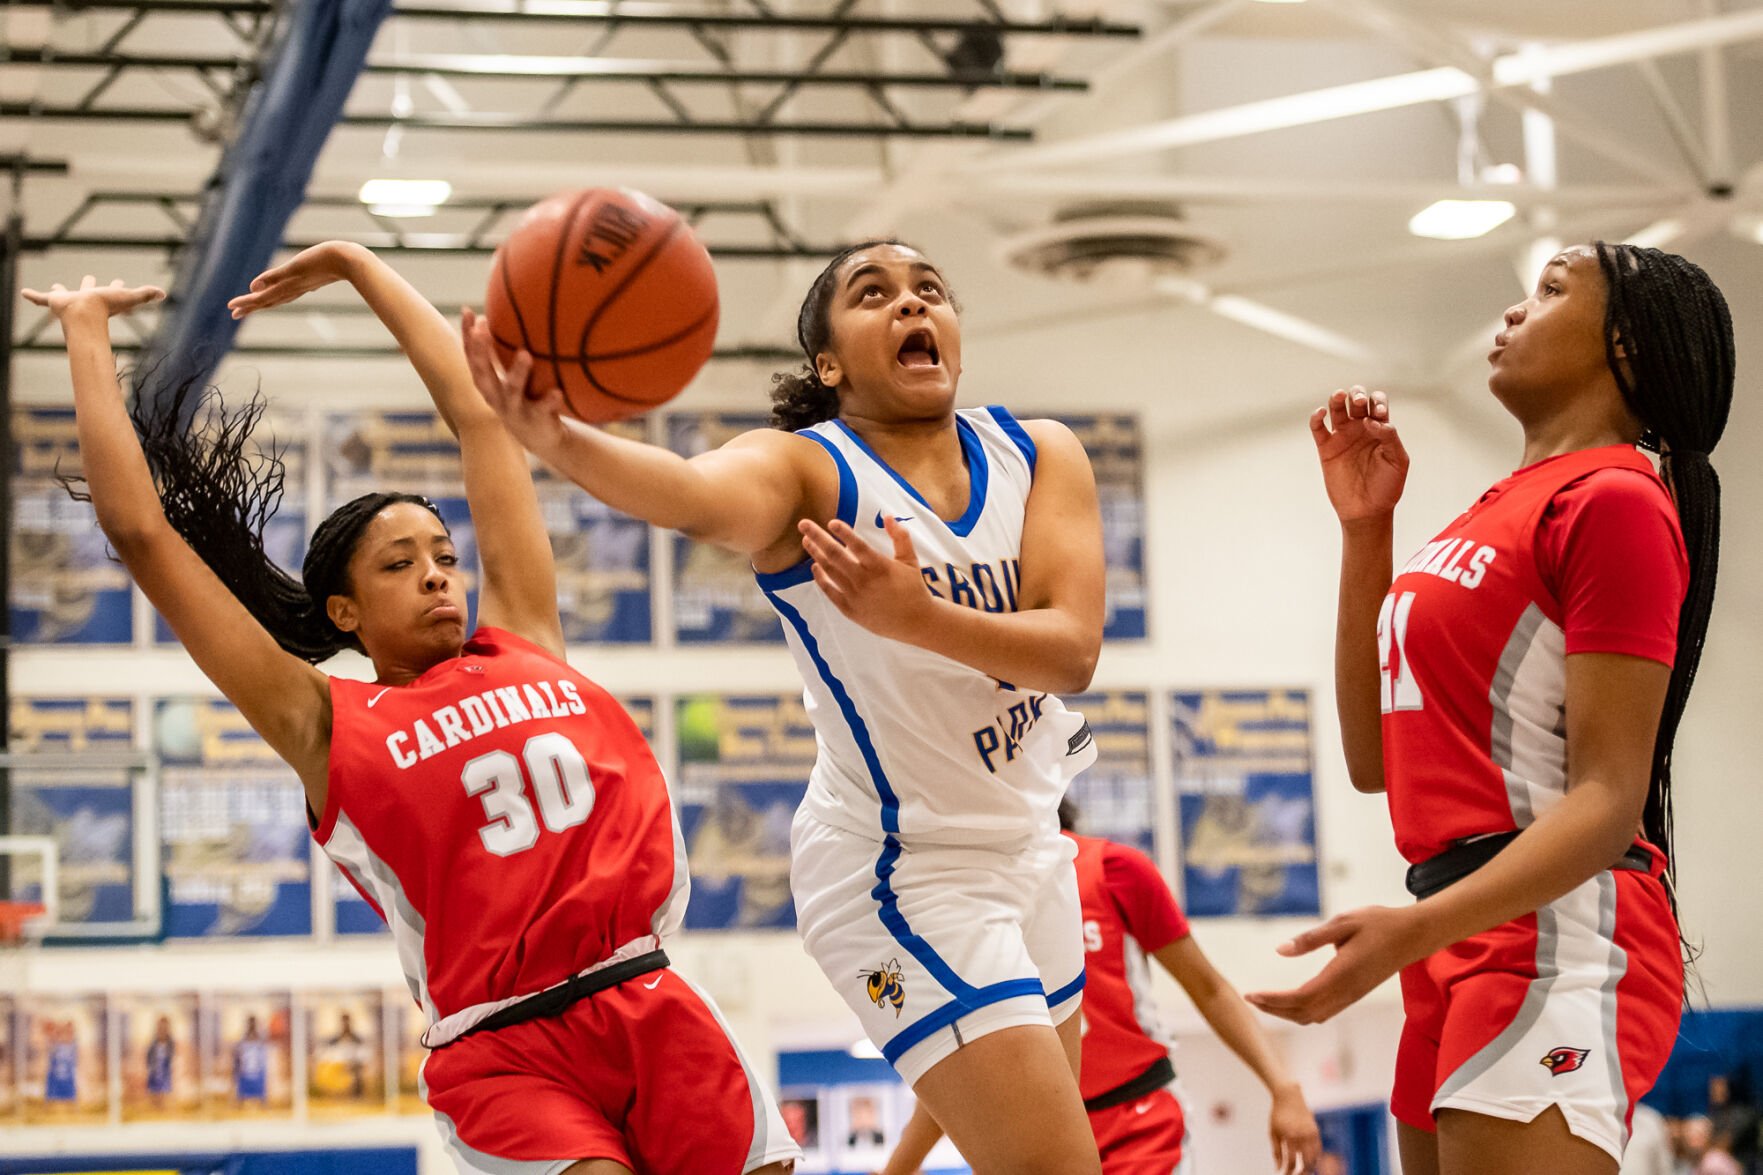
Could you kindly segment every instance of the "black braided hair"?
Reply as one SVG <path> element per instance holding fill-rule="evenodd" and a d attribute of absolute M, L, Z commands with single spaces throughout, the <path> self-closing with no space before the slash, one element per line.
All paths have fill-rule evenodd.
<path fill-rule="evenodd" d="M 1735 348 L 1731 314 L 1720 290 L 1700 267 L 1680 256 L 1655 249 L 1599 241 L 1594 245 L 1607 287 L 1606 358 L 1624 399 L 1648 432 L 1642 442 L 1661 451 L 1664 476 L 1673 493 L 1685 542 L 1690 578 L 1678 625 L 1676 654 L 1654 748 L 1651 785 L 1642 820 L 1646 837 L 1673 861 L 1672 762 L 1675 738 L 1700 661 L 1712 607 L 1718 567 L 1720 523 L 1720 483 L 1708 457 L 1726 426 L 1734 388 Z"/>
<path fill-rule="evenodd" d="M 257 389 L 242 408 L 229 412 L 219 391 L 192 380 L 159 397 L 144 389 L 131 407 L 131 418 L 169 523 L 284 650 L 315 664 L 347 648 L 363 651 L 357 637 L 334 627 L 324 607 L 330 596 L 348 592 L 347 565 L 363 530 L 379 511 L 396 502 L 414 502 L 440 515 L 428 499 L 411 494 L 379 493 L 360 496 L 326 517 L 312 537 L 299 580 L 266 556 L 263 531 L 281 503 L 286 475 L 280 447 L 272 442 L 266 451 L 253 443 L 252 436 L 268 403 Z M 80 478 L 66 477 L 61 482 L 75 499 L 90 500 Z"/>
<path fill-rule="evenodd" d="M 866 240 L 843 249 L 832 258 L 810 286 L 799 309 L 797 324 L 797 340 L 807 360 L 801 371 L 775 373 L 772 378 L 770 427 L 793 432 L 837 417 L 839 409 L 838 391 L 824 384 L 819 376 L 815 358 L 827 348 L 830 338 L 830 309 L 836 290 L 837 271 L 849 258 L 868 249 L 885 246 L 913 247 L 895 238 Z"/>

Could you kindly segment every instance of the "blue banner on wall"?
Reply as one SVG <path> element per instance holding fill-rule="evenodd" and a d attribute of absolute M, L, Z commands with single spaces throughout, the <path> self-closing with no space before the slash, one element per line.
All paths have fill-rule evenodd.
<path fill-rule="evenodd" d="M 1173 695 L 1174 770 L 1179 802 L 1186 909 L 1190 916 L 1316 915 L 1320 913 L 1311 740 L 1311 699 L 1307 690 L 1180 691 Z"/>
<path fill-rule="evenodd" d="M 1065 705 L 1086 717 L 1099 750 L 1096 762 L 1077 776 L 1066 793 L 1079 810 L 1078 832 L 1130 846 L 1156 858 L 1149 696 L 1141 691 L 1100 691 L 1064 697 Z"/>
<path fill-rule="evenodd" d="M 1104 640 L 1138 640 L 1147 637 L 1147 590 L 1144 548 L 1145 520 L 1144 462 L 1139 418 L 1131 414 L 1061 415 L 1057 417 L 1071 428 L 1088 453 L 1095 474 L 1103 527 L 1106 579 Z"/>
<path fill-rule="evenodd" d="M 672 606 L 676 637 L 680 644 L 783 642 L 781 624 L 756 584 L 747 557 L 675 534 Z M 668 447 L 688 458 L 717 448 L 739 434 L 766 427 L 766 416 L 749 413 L 708 412 L 670 415 L 666 421 Z"/>
<path fill-rule="evenodd" d="M 540 503 L 555 556 L 559 607 L 566 643 L 647 643 L 653 639 L 649 525 L 614 510 L 585 493 L 573 483 L 540 467 L 535 474 Z M 648 438 L 644 421 L 626 421 L 600 426 L 613 435 L 640 441 Z"/>
<path fill-rule="evenodd" d="M 12 490 L 14 495 L 11 546 L 12 557 L 9 607 L 13 639 L 19 643 L 128 644 L 133 634 L 131 582 L 121 564 L 112 560 L 90 504 L 72 499 L 56 478 L 81 473 L 74 413 L 71 408 L 21 407 L 13 412 Z"/>
<path fill-rule="evenodd" d="M 291 769 L 265 744 L 230 703 L 216 699 L 183 698 L 162 700 L 155 715 L 155 741 L 161 756 L 160 803 L 163 864 L 169 891 L 164 923 L 167 937 L 305 936 L 312 932 L 311 868 L 304 791 Z"/>
<path fill-rule="evenodd" d="M 799 696 L 697 696 L 677 699 L 676 732 L 679 754 L 679 814 L 691 869 L 691 897 L 684 924 L 690 929 L 790 929 L 796 924 L 789 886 L 790 825 L 804 792 L 816 749 L 813 731 Z"/>

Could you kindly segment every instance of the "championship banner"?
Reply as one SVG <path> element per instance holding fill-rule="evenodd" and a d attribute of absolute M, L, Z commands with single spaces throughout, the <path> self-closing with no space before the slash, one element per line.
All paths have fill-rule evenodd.
<path fill-rule="evenodd" d="M 131 582 L 121 564 L 109 558 L 107 545 L 90 504 L 72 499 L 56 478 L 82 473 L 72 407 L 16 407 L 12 422 L 15 446 L 12 453 L 13 530 L 10 538 L 12 562 L 9 606 L 13 640 L 22 644 L 129 644 L 133 636 Z"/>
<path fill-rule="evenodd" d="M 1147 636 L 1147 590 L 1144 552 L 1145 518 L 1144 460 L 1139 418 L 1132 414 L 1062 415 L 1056 417 L 1071 428 L 1086 450 L 1095 474 L 1103 527 L 1106 580 L 1104 640 L 1141 640 Z"/>
<path fill-rule="evenodd" d="M 800 696 L 695 696 L 678 698 L 676 713 L 679 771 L 679 815 L 691 870 L 691 897 L 684 924 L 690 929 L 792 929 L 796 922 L 789 886 L 790 829 L 816 755 L 815 737 Z"/>
<path fill-rule="evenodd" d="M 679 644 L 730 643 L 782 643 L 783 635 L 780 623 L 758 587 L 747 557 L 677 535 L 673 536 L 673 578 L 672 607 L 676 638 Z M 673 414 L 666 417 L 667 443 L 673 451 L 689 458 L 719 447 L 741 433 L 767 427 L 767 416 L 753 413 L 706 412 L 691 414 Z"/>
<path fill-rule="evenodd" d="M 43 767 L 21 767 L 11 770 L 12 834 L 53 837 L 58 847 L 59 925 L 76 934 L 80 926 L 128 924 L 134 917 L 140 865 L 136 851 L 136 776 L 124 767 L 56 766 L 55 759 L 99 752 L 127 752 L 133 750 L 135 709 L 130 698 L 12 698 L 9 709 L 10 749 L 17 754 L 40 757 Z M 13 857 L 12 894 L 17 900 L 41 901 L 41 858 L 27 854 Z"/>
<path fill-rule="evenodd" d="M 125 1121 L 186 1120 L 200 1115 L 201 1099 L 198 997 L 194 992 L 174 994 L 125 994 L 114 997 L 122 1048 L 122 1111 Z"/>
<path fill-rule="evenodd" d="M 433 502 L 451 533 L 459 562 L 460 577 L 467 594 L 468 608 L 475 624 L 478 563 L 475 534 L 464 492 L 458 444 L 434 410 L 397 412 L 373 411 L 327 415 L 323 425 L 324 503 L 326 514 L 360 495 L 377 492 L 398 492 L 424 495 Z"/>
<path fill-rule="evenodd" d="M 559 607 L 566 643 L 650 643 L 654 638 L 651 587 L 652 574 L 648 525 L 612 509 L 541 465 L 535 468 L 535 481 L 544 521 L 555 555 Z M 648 439 L 643 421 L 621 421 L 599 426 L 611 435 L 639 441 Z"/>
<path fill-rule="evenodd" d="M 312 884 L 304 791 L 292 770 L 259 738 L 236 709 L 223 700 L 186 698 L 161 700 L 155 718 L 155 741 L 161 755 L 160 801 L 163 868 L 169 885 L 164 927 L 167 937 L 304 936 L 312 933 Z"/>
<path fill-rule="evenodd" d="M 1179 802 L 1186 911 L 1192 916 L 1318 915 L 1320 907 L 1314 800 L 1310 694 L 1306 689 L 1177 691 L 1173 696 L 1174 769 Z"/>
<path fill-rule="evenodd" d="M 253 434 L 249 459 L 261 463 L 274 459 L 281 463 L 283 480 L 279 504 L 263 528 L 264 550 L 271 560 L 298 579 L 308 545 L 309 425 L 306 416 L 285 412 L 268 411 L 264 414 Z M 162 616 L 155 612 L 153 638 L 156 642 L 175 644 L 178 640 Z M 212 429 L 215 420 L 209 417 L 197 422 Z"/>
<path fill-rule="evenodd" d="M 209 1116 L 225 1118 L 289 1117 L 292 1109 L 291 994 L 285 993 L 222 993 L 211 998 L 205 1007 L 201 1035 L 204 1052 L 203 1083 Z"/>
<path fill-rule="evenodd" d="M 19 1038 L 25 1050 L 23 1061 L 23 1098 L 25 1122 L 36 1124 L 93 1124 L 108 1121 L 110 1105 L 106 996 L 62 996 L 27 996 L 20 1001 Z"/>
<path fill-rule="evenodd" d="M 1080 812 L 1076 831 L 1130 846 L 1155 859 L 1155 820 L 1149 698 L 1143 691 L 1101 691 L 1063 697 L 1066 706 L 1086 718 L 1098 749 L 1097 761 L 1074 779 L 1067 793 Z"/>

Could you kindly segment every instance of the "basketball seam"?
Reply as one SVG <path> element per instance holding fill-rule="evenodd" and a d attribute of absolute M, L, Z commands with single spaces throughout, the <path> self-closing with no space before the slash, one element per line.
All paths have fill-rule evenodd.
<path fill-rule="evenodd" d="M 620 351 L 580 356 L 583 363 L 612 361 L 637 357 L 675 344 L 702 328 L 706 322 L 717 314 L 718 306 L 712 305 L 698 319 L 673 334 L 638 347 Z"/>
<path fill-rule="evenodd" d="M 605 312 L 614 304 L 628 286 L 638 277 L 685 225 L 676 215 L 667 233 L 641 258 L 600 303 L 584 325 L 578 340 L 578 360 L 589 383 L 600 393 L 627 403 L 652 403 L 615 393 L 606 388 L 595 378 L 586 355 L 586 345 L 593 328 Z"/>
<path fill-rule="evenodd" d="M 523 346 L 519 348 L 532 353 L 530 335 L 526 327 L 522 313 L 508 274 L 508 266 L 506 262 L 506 255 L 499 252 L 495 267 L 496 273 L 500 275 L 505 294 L 514 313 L 516 324 L 520 330 Z"/>
<path fill-rule="evenodd" d="M 558 287 L 560 283 L 564 255 L 570 240 L 575 222 L 583 204 L 587 202 L 594 189 L 588 189 L 580 193 L 571 208 L 559 238 L 550 278 L 550 291 L 548 303 L 550 338 L 554 351 L 557 340 Z M 554 353 L 552 359 L 555 380 L 559 388 L 565 388 L 559 355 Z"/>

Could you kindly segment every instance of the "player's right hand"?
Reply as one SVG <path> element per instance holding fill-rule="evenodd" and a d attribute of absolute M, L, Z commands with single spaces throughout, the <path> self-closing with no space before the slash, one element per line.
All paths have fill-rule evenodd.
<path fill-rule="evenodd" d="M 227 303 L 233 318 L 240 319 L 253 312 L 292 302 L 306 293 L 346 278 L 350 271 L 349 267 L 370 252 L 358 244 L 344 241 L 329 241 L 307 248 L 283 264 L 268 269 L 252 280 L 248 293 L 234 297 Z"/>
<path fill-rule="evenodd" d="M 1312 413 L 1310 424 L 1330 502 L 1343 523 L 1390 515 L 1401 497 L 1410 461 L 1394 425 L 1390 421 L 1387 397 L 1382 391 L 1369 392 L 1359 386 L 1333 392 L 1326 405 Z"/>
<path fill-rule="evenodd" d="M 127 287 L 121 278 L 100 287 L 92 275 L 85 275 L 77 289 L 70 290 L 60 283 L 55 283 L 45 292 L 27 288 L 19 291 L 26 301 L 49 310 L 57 319 L 65 323 L 70 315 L 89 314 L 93 317 L 103 319 L 131 312 L 139 307 L 165 298 L 165 290 L 154 286 Z"/>
<path fill-rule="evenodd" d="M 468 306 L 462 310 L 461 326 L 465 353 L 475 386 L 509 431 L 526 449 L 544 458 L 561 444 L 567 432 L 566 404 L 561 388 L 554 385 L 545 391 L 534 390 L 530 381 L 533 365 L 532 355 L 524 350 L 517 351 L 506 370 L 500 367 L 487 318 L 478 316 Z"/>

